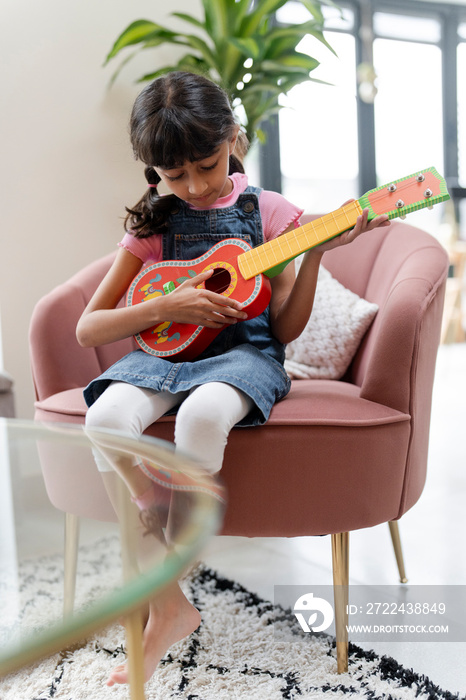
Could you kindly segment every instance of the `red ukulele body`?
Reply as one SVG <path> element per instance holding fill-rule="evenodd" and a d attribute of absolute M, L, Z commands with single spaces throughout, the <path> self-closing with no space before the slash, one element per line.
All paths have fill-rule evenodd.
<path fill-rule="evenodd" d="M 206 254 L 190 261 L 164 261 L 145 268 L 135 277 L 128 291 L 127 305 L 131 305 L 170 293 L 186 280 L 211 269 L 215 270 L 204 286 L 208 289 L 226 296 L 234 295 L 235 300 L 242 302 L 249 319 L 253 318 L 263 312 L 269 303 L 271 295 L 271 288 L 269 279 L 261 274 L 246 280 L 237 267 L 237 257 L 252 249 L 244 240 L 231 238 L 224 240 L 210 249 Z M 150 354 L 178 361 L 192 360 L 200 354 L 214 339 L 222 329 L 211 329 L 206 327 L 166 321 L 159 324 L 136 335 L 135 339 L 141 349 Z"/>

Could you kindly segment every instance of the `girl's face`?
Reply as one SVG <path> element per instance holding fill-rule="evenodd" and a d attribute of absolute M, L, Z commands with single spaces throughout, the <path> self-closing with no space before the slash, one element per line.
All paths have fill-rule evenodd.
<path fill-rule="evenodd" d="M 192 162 L 187 161 L 179 167 L 167 170 L 159 167 L 153 167 L 169 190 L 178 197 L 195 207 L 204 208 L 213 205 L 218 198 L 226 196 L 232 191 L 232 181 L 228 178 L 229 164 L 229 157 L 234 151 L 238 131 L 235 130 L 234 136 L 221 144 L 219 148 L 210 156 L 201 160 Z"/>

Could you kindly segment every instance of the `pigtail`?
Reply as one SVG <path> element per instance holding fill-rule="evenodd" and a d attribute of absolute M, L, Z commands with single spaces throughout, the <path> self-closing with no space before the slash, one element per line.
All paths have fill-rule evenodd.
<path fill-rule="evenodd" d="M 238 133 L 234 151 L 229 160 L 229 174 L 231 175 L 236 172 L 245 173 L 243 162 L 247 154 L 249 147 L 249 142 L 245 133 L 240 129 Z"/>
<path fill-rule="evenodd" d="M 143 196 L 132 209 L 126 207 L 127 216 L 124 223 L 125 229 L 133 234 L 135 238 L 146 238 L 151 236 L 156 233 L 162 233 L 166 230 L 168 218 L 173 209 L 174 195 L 166 195 L 162 197 L 158 194 L 157 186 L 160 182 L 160 178 L 153 167 L 146 167 L 144 171 L 148 185 L 147 189 Z"/>

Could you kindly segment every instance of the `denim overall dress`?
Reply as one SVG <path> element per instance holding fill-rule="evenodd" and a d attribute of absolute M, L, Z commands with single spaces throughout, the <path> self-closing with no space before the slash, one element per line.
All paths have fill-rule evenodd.
<path fill-rule="evenodd" d="M 286 348 L 273 337 L 270 328 L 268 308 L 258 317 L 226 326 L 216 337 L 209 347 L 193 361 L 178 362 L 162 358 L 137 350 L 125 356 L 88 385 L 84 392 L 84 397 L 89 407 L 113 380 L 122 381 L 156 391 L 168 391 L 172 393 L 188 390 L 208 382 L 225 382 L 245 392 L 254 402 L 255 406 L 238 425 L 244 427 L 262 424 L 267 420 L 274 403 L 286 396 L 290 388 L 290 381 L 283 367 Z M 190 260 L 202 255 L 218 242 L 229 237 L 244 239 L 253 247 L 263 243 L 262 223 L 259 208 L 260 189 L 248 186 L 232 206 L 220 209 L 200 210 L 191 209 L 180 199 L 170 217 L 168 232 L 163 235 L 163 260 Z"/>

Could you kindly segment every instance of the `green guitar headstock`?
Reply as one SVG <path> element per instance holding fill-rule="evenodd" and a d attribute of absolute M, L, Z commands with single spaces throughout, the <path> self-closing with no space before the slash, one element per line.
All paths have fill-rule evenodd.
<path fill-rule="evenodd" d="M 381 214 L 387 214 L 390 219 L 397 217 L 403 217 L 407 214 L 426 207 L 431 208 L 436 204 L 450 198 L 445 181 L 433 166 L 411 175 L 392 182 L 369 191 L 358 200 L 362 209 L 369 208 L 369 220 Z"/>

